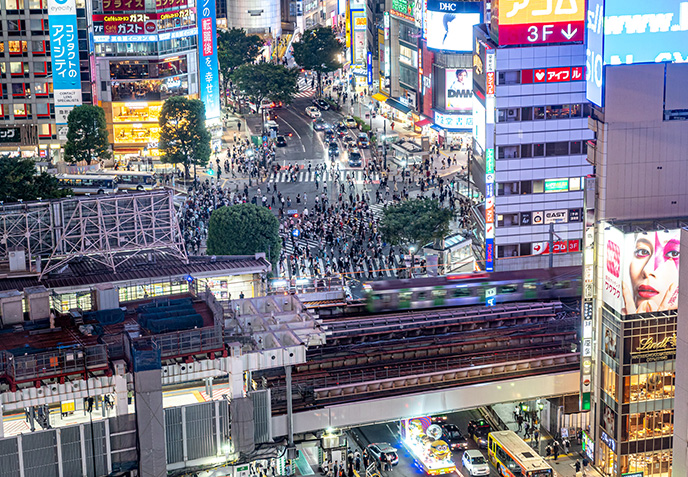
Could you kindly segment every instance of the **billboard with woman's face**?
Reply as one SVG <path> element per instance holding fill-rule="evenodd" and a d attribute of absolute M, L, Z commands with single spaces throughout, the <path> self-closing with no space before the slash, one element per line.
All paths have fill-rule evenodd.
<path fill-rule="evenodd" d="M 678 302 L 680 243 L 680 230 L 665 230 L 624 234 L 616 228 L 605 231 L 604 272 L 603 300 L 617 311 L 627 315 L 677 309 Z"/>

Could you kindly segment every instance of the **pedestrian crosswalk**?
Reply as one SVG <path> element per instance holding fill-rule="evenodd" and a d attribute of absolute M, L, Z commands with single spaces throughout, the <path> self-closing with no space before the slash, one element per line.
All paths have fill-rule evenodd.
<path fill-rule="evenodd" d="M 270 182 L 286 183 L 290 182 L 315 182 L 316 178 L 316 174 L 315 171 L 300 170 L 300 171 L 296 173 L 296 180 L 292 181 L 292 175 L 287 171 L 280 171 L 277 173 L 276 180 L 274 174 L 270 177 Z M 373 173 L 366 179 L 365 174 L 363 170 L 343 170 L 339 172 L 340 180 L 346 182 L 346 178 L 347 174 L 353 177 L 353 181 L 357 184 L 362 184 L 367 180 L 379 183 L 380 179 L 380 173 Z M 334 180 L 335 175 L 332 171 L 328 170 L 327 171 L 318 173 L 318 182 L 323 183 Z"/>
<path fill-rule="evenodd" d="M 335 265 L 332 257 L 326 258 L 313 256 L 312 260 L 306 257 L 305 245 L 311 249 L 311 253 L 314 254 L 321 250 L 320 240 L 310 239 L 300 239 L 293 242 L 287 231 L 280 234 L 287 239 L 283 249 L 285 260 L 280 263 L 280 273 L 284 276 L 294 277 L 301 276 L 323 276 L 327 273 L 340 274 L 352 278 L 363 280 L 379 278 L 396 278 L 404 267 L 397 254 L 393 255 L 391 261 L 388 255 L 377 259 L 371 258 L 362 262 L 360 266 L 350 263 L 343 269 Z M 296 269 L 290 265 L 292 256 L 296 257 L 298 265 Z M 298 254 L 295 246 L 298 247 Z"/>
<path fill-rule="evenodd" d="M 304 98 L 313 96 L 315 91 L 315 87 L 311 86 L 311 81 L 303 77 L 299 77 L 297 84 L 299 91 L 294 97 Z"/>

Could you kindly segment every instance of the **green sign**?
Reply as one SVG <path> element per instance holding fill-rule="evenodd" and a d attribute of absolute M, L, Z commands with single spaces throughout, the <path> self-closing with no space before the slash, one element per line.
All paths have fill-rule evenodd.
<path fill-rule="evenodd" d="M 545 180 L 544 187 L 545 192 L 563 192 L 568 191 L 569 188 L 568 179 L 554 179 L 550 180 Z"/>
<path fill-rule="evenodd" d="M 494 150 L 495 149 L 491 148 L 486 150 L 486 174 L 493 174 L 495 171 L 495 165 Z"/>
<path fill-rule="evenodd" d="M 392 11 L 400 14 L 404 17 L 412 19 L 414 18 L 414 0 L 392 0 Z"/>

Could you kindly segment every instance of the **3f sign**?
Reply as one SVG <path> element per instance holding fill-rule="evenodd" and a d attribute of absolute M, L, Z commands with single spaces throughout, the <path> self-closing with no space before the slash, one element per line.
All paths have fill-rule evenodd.
<path fill-rule="evenodd" d="M 527 38 L 529 42 L 546 41 L 548 36 L 554 32 L 552 30 L 554 26 L 552 23 L 548 25 L 541 25 L 542 29 L 542 38 L 540 38 L 539 30 L 538 26 L 534 25 L 528 27 L 528 36 Z"/>

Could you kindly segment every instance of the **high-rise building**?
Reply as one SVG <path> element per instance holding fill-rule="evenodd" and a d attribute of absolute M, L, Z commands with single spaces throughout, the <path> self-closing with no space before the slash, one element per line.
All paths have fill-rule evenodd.
<path fill-rule="evenodd" d="M 577 13 L 566 14 L 555 28 L 545 22 L 557 20 L 557 11 L 547 16 L 535 16 L 534 5 L 517 11 L 510 16 L 507 8 L 494 9 L 491 24 L 474 27 L 473 72 L 474 97 L 473 110 L 473 156 L 469 166 L 471 179 L 484 198 L 484 205 L 475 211 L 477 241 L 483 248 L 482 264 L 487 271 L 497 271 L 577 265 L 581 264 L 581 241 L 583 237 L 582 207 L 585 177 L 594 171 L 586 159 L 587 141 L 594 136 L 587 126 L 589 108 L 585 96 L 585 47 L 583 43 L 583 1 L 575 0 L 573 4 Z"/>
<path fill-rule="evenodd" d="M 172 96 L 182 95 L 203 100 L 206 106 L 206 121 L 211 128 L 219 126 L 220 111 L 216 35 L 215 0 L 202 0 L 197 4 L 192 0 L 101 0 L 92 16 L 96 58 L 92 66 L 94 77 L 94 94 L 105 111 L 115 158 L 119 159 L 158 155 L 159 117 L 163 101 Z"/>
<path fill-rule="evenodd" d="M 7 0 L 0 3 L 0 154 L 21 155 L 27 157 L 51 158 L 59 155 L 59 148 L 66 138 L 66 117 L 74 106 L 93 102 L 90 72 L 93 48 L 89 35 L 87 13 L 91 6 L 82 0 Z"/>
<path fill-rule="evenodd" d="M 688 191 L 685 185 L 688 169 L 685 153 L 688 129 L 685 119 L 688 109 L 688 64 L 681 64 L 688 54 L 688 28 L 685 5 L 674 2 L 642 2 L 638 0 L 596 0 L 589 2 L 587 16 L 587 97 L 594 105 L 588 122 L 595 135 L 588 148 L 588 159 L 595 168 L 595 175 L 587 180 L 585 199 L 584 281 L 581 362 L 581 405 L 593 412 L 590 429 L 585 435 L 587 453 L 604 475 L 616 477 L 632 475 L 662 477 L 686 475 L 686 444 L 688 433 L 688 375 L 677 365 L 688 356 L 686 327 L 680 324 L 679 271 L 682 231 L 688 217 Z M 659 27 L 633 28 L 628 21 L 639 17 L 662 22 Z"/>

